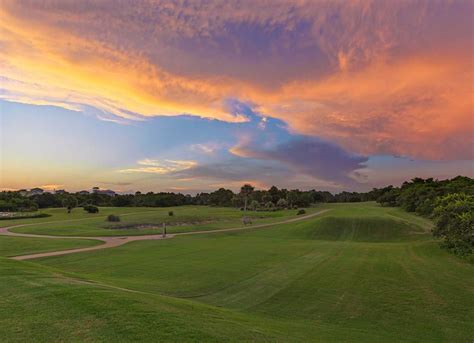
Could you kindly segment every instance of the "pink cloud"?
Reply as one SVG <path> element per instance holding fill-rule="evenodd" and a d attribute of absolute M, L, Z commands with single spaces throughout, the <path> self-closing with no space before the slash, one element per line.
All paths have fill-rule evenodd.
<path fill-rule="evenodd" d="M 178 1 L 122 2 L 107 1 L 55 2 L 29 2 L 3 1 L 1 10 L 0 64 L 2 80 L 0 98 L 28 103 L 51 104 L 77 110 L 89 105 L 116 117 L 137 120 L 148 116 L 185 114 L 233 122 L 247 121 L 246 116 L 229 113 L 225 100 L 232 98 L 255 104 L 266 117 L 282 119 L 294 131 L 335 141 L 346 149 L 359 154 L 393 154 L 432 159 L 473 159 L 473 61 L 472 22 L 473 3 L 469 1 L 352 1 L 348 2 L 316 1 L 290 3 L 270 0 L 236 2 L 215 0 L 203 6 L 185 5 Z"/>

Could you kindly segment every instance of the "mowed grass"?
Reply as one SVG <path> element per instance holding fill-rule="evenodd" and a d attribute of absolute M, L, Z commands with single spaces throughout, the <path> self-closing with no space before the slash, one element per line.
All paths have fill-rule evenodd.
<path fill-rule="evenodd" d="M 8 322 L 0 325 L 0 337 L 45 340 L 69 340 L 68 332 L 79 340 L 100 341 L 160 340 L 189 341 L 345 341 L 471 342 L 474 334 L 474 266 L 441 250 L 430 234 L 431 222 L 396 209 L 382 208 L 373 203 L 357 204 L 329 204 L 319 207 L 331 209 L 321 216 L 299 222 L 237 232 L 176 237 L 170 240 L 133 242 L 117 248 L 36 260 L 32 263 L 0 260 L 6 265 L 5 282 L 0 282 L 1 293 L 10 294 L 0 305 L 0 311 L 5 311 Z M 35 304 L 34 315 L 28 315 L 28 304 Z M 95 284 L 85 284 L 83 280 L 92 280 Z"/>
<path fill-rule="evenodd" d="M 51 214 L 50 220 L 24 221 L 11 221 L 12 225 L 23 224 L 28 224 L 28 226 L 14 228 L 10 231 L 21 233 L 28 233 L 48 235 L 89 237 L 96 236 L 112 236 L 158 234 L 162 233 L 162 223 L 167 224 L 167 233 L 172 233 L 238 227 L 242 226 L 241 218 L 244 214 L 238 209 L 201 206 L 183 206 L 171 208 L 101 208 L 99 214 L 87 214 L 81 209 L 75 209 L 69 216 L 64 209 L 55 209 L 44 212 Z M 295 217 L 298 210 L 281 210 L 270 212 L 257 212 L 249 211 L 246 215 L 252 218 L 253 224 L 260 224 L 276 222 Z M 106 221 L 107 214 L 116 214 L 120 216 L 121 221 L 117 223 L 111 223 Z M 309 214 L 317 209 L 308 209 Z M 173 212 L 173 216 L 168 215 L 169 210 Z"/>
<path fill-rule="evenodd" d="M 0 337 L 2 342 L 156 342 L 160 341 L 187 342 L 193 341 L 200 342 L 291 340 L 304 341 L 309 339 L 305 331 L 300 330 L 304 324 L 255 316 L 191 301 L 152 294 L 128 291 L 88 282 L 75 277 L 69 277 L 58 270 L 42 267 L 28 262 L 8 260 L 0 257 Z M 331 337 L 333 328 L 323 328 Z"/>
<path fill-rule="evenodd" d="M 81 248 L 102 244 L 102 242 L 96 240 L 74 239 L 58 239 L 36 238 L 5 236 L 0 236 L 0 256 L 6 257 L 24 255 L 45 252 Z"/>
<path fill-rule="evenodd" d="M 56 208 L 40 209 L 37 213 L 42 213 L 49 214 L 49 217 L 24 219 L 6 220 L 0 221 L 0 226 L 6 226 L 24 224 L 38 224 L 55 222 L 74 221 L 78 221 L 94 219 L 105 219 L 107 215 L 112 214 L 122 215 L 127 214 L 145 213 L 156 210 L 156 208 L 136 207 L 100 207 L 100 213 L 94 214 L 88 213 L 81 208 L 74 208 L 70 214 L 65 208 Z"/>
<path fill-rule="evenodd" d="M 470 341 L 474 332 L 474 270 L 473 266 L 444 252 L 430 239 L 429 222 L 394 209 L 381 208 L 374 204 L 325 205 L 332 210 L 319 217 L 302 222 L 280 225 L 266 229 L 175 238 L 171 240 L 136 242 L 118 248 L 82 254 L 42 259 L 39 263 L 105 284 L 227 309 L 239 314 L 274 323 L 293 323 L 306 340 L 415 341 Z"/>

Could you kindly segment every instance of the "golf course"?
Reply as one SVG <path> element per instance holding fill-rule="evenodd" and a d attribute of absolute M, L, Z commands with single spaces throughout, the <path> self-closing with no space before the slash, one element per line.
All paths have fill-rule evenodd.
<path fill-rule="evenodd" d="M 323 204 L 306 209 L 306 214 L 298 216 L 295 209 L 266 212 L 247 212 L 253 223 L 245 227 L 241 222 L 242 213 L 239 209 L 190 206 L 175 208 L 101 208 L 99 214 L 89 214 L 77 208 L 68 215 L 64 209 L 47 209 L 48 218 L 5 220 L 0 223 L 0 290 L 1 340 L 6 342 L 101 341 L 295 341 L 434 342 L 438 341 L 471 342 L 474 336 L 474 265 L 441 249 L 431 234 L 432 222 L 397 208 L 382 207 L 374 202 L 365 203 Z M 104 219 L 110 213 L 120 215 L 121 221 L 112 225 Z M 109 239 L 126 241 L 115 246 L 106 246 Z M 162 223 L 167 225 L 167 239 L 162 238 Z M 59 250 L 65 254 L 55 256 L 41 256 Z M 74 251 L 85 248 L 97 248 L 90 251 Z M 28 256 L 25 260 L 14 260 L 20 256 Z"/>

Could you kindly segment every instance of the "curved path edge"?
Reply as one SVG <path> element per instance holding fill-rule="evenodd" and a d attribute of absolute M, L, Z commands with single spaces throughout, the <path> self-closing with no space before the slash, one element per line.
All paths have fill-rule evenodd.
<path fill-rule="evenodd" d="M 39 238 L 60 239 L 77 239 L 98 240 L 104 242 L 102 244 L 90 247 L 62 250 L 9 257 L 15 260 L 26 260 L 54 256 L 58 256 L 70 254 L 97 250 L 116 247 L 120 246 L 132 241 L 151 240 L 158 240 L 169 239 L 177 236 L 181 236 L 203 234 L 209 234 L 236 231 L 253 229 L 268 228 L 277 225 L 301 221 L 307 219 L 317 216 L 329 211 L 329 209 L 326 209 L 307 215 L 289 219 L 283 221 L 256 225 L 244 227 L 238 227 L 222 229 L 199 231 L 194 231 L 163 235 L 161 234 L 134 236 L 117 236 L 95 237 L 73 236 L 61 236 L 43 235 L 16 233 L 8 230 L 13 228 L 32 225 L 36 224 L 23 224 L 0 228 L 0 235 L 19 237 Z"/>

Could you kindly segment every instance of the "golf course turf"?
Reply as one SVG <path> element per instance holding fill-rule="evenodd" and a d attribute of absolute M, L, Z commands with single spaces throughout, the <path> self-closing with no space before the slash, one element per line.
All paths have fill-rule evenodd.
<path fill-rule="evenodd" d="M 431 222 L 394 208 L 384 208 L 374 203 L 326 204 L 310 209 L 307 213 L 315 213 L 324 209 L 328 211 L 304 220 L 258 229 L 179 236 L 166 240 L 148 240 L 133 242 L 115 248 L 37 259 L 26 262 L 0 258 L 0 337 L 6 341 L 160 341 L 348 341 L 471 342 L 474 335 L 474 266 L 441 250 L 431 236 Z M 174 226 L 176 232 L 232 227 L 243 214 L 238 210 L 201 207 L 175 208 L 174 222 L 190 224 Z M 22 222 L 36 225 L 15 228 L 11 231 L 70 236 L 107 231 L 105 218 L 88 219 L 84 214 L 77 214 L 77 226 L 60 212 L 58 222 L 54 224 L 34 224 L 54 221 L 56 216 Z M 31 252 L 67 249 L 95 242 L 88 240 L 11 237 L 0 236 L 0 256 L 24 255 Z M 128 209 L 102 209 L 99 215 L 113 212 L 123 216 L 122 224 L 157 223 L 167 215 L 167 209 Z M 255 224 L 276 222 L 295 217 L 296 211 L 255 212 Z M 131 235 L 142 234 L 141 230 L 133 229 Z M 33 249 L 28 239 L 37 239 Z M 134 211 L 142 214 L 125 216 Z M 5 243 L 14 238 L 15 244 Z"/>
<path fill-rule="evenodd" d="M 242 225 L 242 212 L 236 209 L 198 206 L 183 206 L 172 208 L 104 208 L 97 214 L 86 214 L 80 209 L 75 209 L 71 215 L 65 215 L 63 210 L 56 215 L 58 209 L 47 210 L 46 213 L 54 215 L 47 220 L 31 220 L 15 221 L 13 225 L 27 224 L 27 226 L 20 226 L 11 230 L 13 232 L 46 235 L 95 237 L 100 236 L 123 236 L 157 234 L 162 233 L 162 223 L 166 224 L 168 233 L 196 231 L 230 228 Z M 246 215 L 251 217 L 254 224 L 260 224 L 276 222 L 296 217 L 296 210 L 281 210 L 266 212 L 250 212 Z M 106 222 L 105 218 L 109 214 L 119 215 L 121 221 L 114 223 Z M 173 216 L 168 215 L 169 210 L 173 212 Z M 308 214 L 317 210 L 311 209 Z"/>

